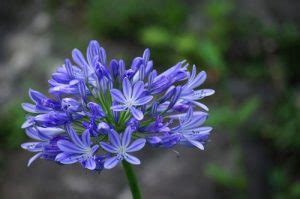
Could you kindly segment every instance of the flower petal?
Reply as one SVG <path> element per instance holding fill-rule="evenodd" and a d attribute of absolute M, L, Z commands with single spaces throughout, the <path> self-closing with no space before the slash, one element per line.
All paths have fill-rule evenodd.
<path fill-rule="evenodd" d="M 193 101 L 189 101 L 199 107 L 203 108 L 205 111 L 209 111 L 209 108 L 205 105 L 202 103 L 195 101 L 191 100 Z"/>
<path fill-rule="evenodd" d="M 87 50 L 87 54 L 86 52 L 87 59 L 89 64 L 92 65 L 93 61 L 93 59 L 95 56 L 99 56 L 100 54 L 100 46 L 98 42 L 94 40 L 92 40 L 91 42 L 90 40 Z"/>
<path fill-rule="evenodd" d="M 205 71 L 201 71 L 196 77 L 196 78 L 192 80 L 194 81 L 189 82 L 189 87 L 193 89 L 194 88 L 198 87 L 199 86 L 205 81 L 207 76 Z"/>
<path fill-rule="evenodd" d="M 143 105 L 149 102 L 153 99 L 153 96 L 147 96 L 140 98 L 136 100 L 135 100 L 134 104 L 137 106 Z"/>
<path fill-rule="evenodd" d="M 57 161 L 63 164 L 72 164 L 78 162 L 82 157 L 82 155 L 80 154 L 73 154 L 65 153 L 61 153 L 57 155 L 55 159 Z"/>
<path fill-rule="evenodd" d="M 100 146 L 105 150 L 108 152 L 113 153 L 117 153 L 117 148 L 115 146 L 108 144 L 105 142 L 100 142 Z"/>
<path fill-rule="evenodd" d="M 80 66 L 80 67 L 84 69 L 88 67 L 88 65 L 83 55 L 82 55 L 81 51 L 77 50 L 79 49 L 74 49 L 72 52 L 72 57 L 75 63 Z"/>
<path fill-rule="evenodd" d="M 30 158 L 27 164 L 28 167 L 37 159 L 41 157 L 42 156 L 42 152 L 35 154 L 34 156 Z"/>
<path fill-rule="evenodd" d="M 79 154 L 83 152 L 82 148 L 81 148 L 77 146 L 73 143 L 69 141 L 65 140 L 61 140 L 57 142 L 57 144 L 58 148 L 64 152 L 71 153 L 75 153 Z"/>
<path fill-rule="evenodd" d="M 142 111 L 139 110 L 134 107 L 132 107 L 131 106 L 130 111 L 134 117 L 138 120 L 142 120 L 144 116 Z"/>
<path fill-rule="evenodd" d="M 90 157 L 88 158 L 82 162 L 83 166 L 88 169 L 90 170 L 94 170 L 96 167 L 96 163 L 94 158 L 92 157 Z"/>
<path fill-rule="evenodd" d="M 187 139 L 190 143 L 201 150 L 204 150 L 204 147 L 202 143 L 198 141 L 190 139 Z"/>
<path fill-rule="evenodd" d="M 23 129 L 33 126 L 35 123 L 34 119 L 30 118 L 29 118 L 22 124 L 21 128 Z"/>
<path fill-rule="evenodd" d="M 144 83 L 141 81 L 139 81 L 135 83 L 133 88 L 132 99 L 138 99 L 140 95 L 144 92 Z"/>
<path fill-rule="evenodd" d="M 120 136 L 116 131 L 112 130 L 110 130 L 108 134 L 109 140 L 113 146 L 114 146 L 118 148 L 120 146 L 121 146 Z"/>
<path fill-rule="evenodd" d="M 40 136 L 39 137 L 39 132 L 36 127 L 28 127 L 30 128 L 26 128 L 25 131 L 26 135 L 31 138 L 36 140 L 40 140 L 40 141 L 42 140 Z"/>
<path fill-rule="evenodd" d="M 31 89 L 29 89 L 29 96 L 33 102 L 34 101 L 36 104 L 41 104 L 41 101 L 45 99 L 47 99 L 47 97 L 43 94 L 35 90 Z"/>
<path fill-rule="evenodd" d="M 208 96 L 212 95 L 216 92 L 212 89 L 202 89 L 194 91 L 190 97 L 192 100 L 196 100 L 201 99 Z"/>
<path fill-rule="evenodd" d="M 146 139 L 142 138 L 140 138 L 131 143 L 127 149 L 126 148 L 126 152 L 133 152 L 138 151 L 144 147 L 146 142 Z"/>
<path fill-rule="evenodd" d="M 125 160 L 130 163 L 135 165 L 139 165 L 141 163 L 139 159 L 134 156 L 128 154 L 127 153 L 124 157 Z"/>
<path fill-rule="evenodd" d="M 80 147 L 84 147 L 84 144 L 83 143 L 75 131 L 69 123 L 67 126 L 66 124 L 66 130 L 70 136 L 70 137 L 74 143 L 76 145 Z"/>
<path fill-rule="evenodd" d="M 113 105 L 115 106 L 111 106 L 111 110 L 116 111 L 125 111 L 127 108 L 127 106 L 123 105 Z"/>
<path fill-rule="evenodd" d="M 91 142 L 89 130 L 85 130 L 82 135 L 82 141 L 85 146 L 90 146 L 91 144 Z"/>
<path fill-rule="evenodd" d="M 129 125 L 125 130 L 125 131 L 122 137 L 122 146 L 123 146 L 127 147 L 129 144 L 131 139 L 132 131 L 131 127 Z"/>
<path fill-rule="evenodd" d="M 111 96 L 112 96 L 114 100 L 120 103 L 125 103 L 126 101 L 125 97 L 123 97 L 125 96 L 121 93 L 122 92 L 117 89 L 111 89 L 110 93 L 111 91 Z"/>
<path fill-rule="evenodd" d="M 43 150 L 43 143 L 41 142 L 29 142 L 21 144 L 21 147 L 26 150 L 33 152 L 39 152 Z"/>
<path fill-rule="evenodd" d="M 130 99 L 132 96 L 132 86 L 128 78 L 126 76 L 123 80 L 123 86 L 122 84 L 123 88 L 123 93 L 126 99 Z"/>
<path fill-rule="evenodd" d="M 29 103 L 22 103 L 22 108 L 26 111 L 32 113 L 46 113 L 50 111 L 51 109 L 41 106 L 37 106 Z"/>
<path fill-rule="evenodd" d="M 117 157 L 118 156 L 114 156 L 114 157 L 109 158 L 105 160 L 104 164 L 104 168 L 107 169 L 111 169 L 117 165 L 120 161 Z"/>
<path fill-rule="evenodd" d="M 52 137 L 60 134 L 64 132 L 65 132 L 62 128 L 50 127 L 45 128 L 41 127 L 36 127 L 38 130 L 39 135 L 43 137 Z"/>

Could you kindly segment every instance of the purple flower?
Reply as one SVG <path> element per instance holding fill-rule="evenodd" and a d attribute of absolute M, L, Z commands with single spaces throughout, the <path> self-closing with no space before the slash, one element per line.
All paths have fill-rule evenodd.
<path fill-rule="evenodd" d="M 93 102 L 89 102 L 87 105 L 90 111 L 89 116 L 90 117 L 94 119 L 100 119 L 104 117 L 105 116 L 105 112 L 104 114 L 102 107 L 98 104 Z"/>
<path fill-rule="evenodd" d="M 50 160 L 54 160 L 56 156 L 60 151 L 58 147 L 57 146 L 57 140 L 61 140 L 66 138 L 60 135 L 65 131 L 63 129 L 57 128 L 50 128 L 34 127 L 30 127 L 25 130 L 27 131 L 26 132 L 27 136 L 38 141 L 23 143 L 21 146 L 23 149 L 36 153 L 33 157 L 29 159 L 27 166 L 31 166 L 32 162 L 39 158 L 47 159 Z"/>
<path fill-rule="evenodd" d="M 202 127 L 202 124 L 206 121 L 208 114 L 203 112 L 193 112 L 193 108 L 191 106 L 188 111 L 185 115 L 183 114 L 172 116 L 174 118 L 178 117 L 180 124 L 180 125 L 171 129 L 171 132 L 180 134 L 181 136 L 180 143 L 188 145 L 192 145 L 202 150 L 204 150 L 204 146 L 203 145 L 212 129 L 211 127 Z"/>
<path fill-rule="evenodd" d="M 132 131 L 130 127 L 127 127 L 124 133 L 124 134 L 119 135 L 118 133 L 113 130 L 112 129 L 108 135 L 109 137 L 110 144 L 109 144 L 105 142 L 100 142 L 100 146 L 105 150 L 110 153 L 115 154 L 115 156 L 106 159 L 104 164 L 104 168 L 109 169 L 115 167 L 118 163 L 124 159 L 126 161 L 132 164 L 136 165 L 140 164 L 140 160 L 137 158 L 127 153 L 138 151 L 141 150 L 144 146 L 146 142 L 146 140 L 142 138 L 137 139 L 130 144 L 131 139 L 132 135 Z"/>
<path fill-rule="evenodd" d="M 29 89 L 29 96 L 34 103 L 35 103 L 34 105 L 29 103 L 22 103 L 22 106 L 25 111 L 32 113 L 47 113 L 53 110 L 57 110 L 60 109 L 60 103 L 54 100 L 47 97 L 41 93 L 32 89 Z"/>
<path fill-rule="evenodd" d="M 196 68 L 194 64 L 192 71 L 192 73 L 188 81 L 183 87 L 180 98 L 182 102 L 183 101 L 184 101 L 192 103 L 202 108 L 207 111 L 208 111 L 208 107 L 205 105 L 197 101 L 203 98 L 214 94 L 216 92 L 215 91 L 211 89 L 207 89 L 193 90 L 196 88 L 203 84 L 203 83 L 206 79 L 207 76 L 205 72 L 203 71 L 196 75 Z"/>
<path fill-rule="evenodd" d="M 132 78 L 133 82 L 135 82 L 140 81 L 138 80 L 144 81 L 145 77 L 147 77 L 152 70 L 153 66 L 153 63 L 150 59 L 149 61 L 150 55 L 150 50 L 148 49 L 146 49 L 143 54 L 143 57 L 138 57 L 133 60 L 131 67 L 132 70 L 135 71 L 135 72 Z"/>
<path fill-rule="evenodd" d="M 72 98 L 63 98 L 61 102 L 61 104 L 62 110 L 63 110 L 67 113 L 74 113 L 82 111 L 82 108 L 81 103 L 78 102 Z"/>
<path fill-rule="evenodd" d="M 184 61 L 178 63 L 177 64 L 166 71 L 159 75 L 158 76 L 156 71 L 153 71 L 149 76 L 149 89 L 152 94 L 155 94 L 160 93 L 167 90 L 172 85 L 177 82 L 185 80 L 189 75 L 189 73 L 187 70 L 187 65 L 182 65 L 186 62 Z"/>
<path fill-rule="evenodd" d="M 69 122 L 70 118 L 66 113 L 60 112 L 52 111 L 50 112 L 45 114 L 41 114 L 34 117 L 34 122 L 40 126 L 45 127 L 54 127 L 63 125 Z"/>
<path fill-rule="evenodd" d="M 79 49 L 72 50 L 72 60 L 67 58 L 63 62 L 52 75 L 49 81 L 48 96 L 30 88 L 29 93 L 32 103 L 23 103 L 22 107 L 27 112 L 26 119 L 22 126 L 28 136 L 36 141 L 21 144 L 23 148 L 36 154 L 29 160 L 28 165 L 38 158 L 46 159 L 62 164 L 80 163 L 86 169 L 99 171 L 113 168 L 121 161 L 126 161 L 132 164 L 140 164 L 140 160 L 129 154 L 143 148 L 146 143 L 154 147 L 170 148 L 178 144 L 197 147 L 203 149 L 212 128 L 203 126 L 208 116 L 207 112 L 196 111 L 200 108 L 208 111 L 208 107 L 201 103 L 201 99 L 215 93 L 213 89 L 199 89 L 206 79 L 206 74 L 203 70 L 198 75 L 195 66 L 189 71 L 186 61 L 179 62 L 165 71 L 161 73 L 154 69 L 154 63 L 150 58 L 150 50 L 146 49 L 141 56 L 133 58 L 129 68 L 122 59 L 107 60 L 106 52 L 97 41 L 93 40 L 88 43 L 85 56 Z"/>
<path fill-rule="evenodd" d="M 181 137 L 181 135 L 177 133 L 169 134 L 171 133 L 163 133 L 165 134 L 154 136 L 150 136 L 147 138 L 147 142 L 151 145 L 156 147 L 169 148 L 173 147 L 175 145 L 180 141 Z"/>
<path fill-rule="evenodd" d="M 150 124 L 143 128 L 141 129 L 144 131 L 148 133 L 165 133 L 170 132 L 170 128 L 167 126 L 171 123 L 169 122 L 163 123 L 163 118 L 161 116 L 157 116 L 154 122 L 150 123 Z"/>
<path fill-rule="evenodd" d="M 61 140 L 57 142 L 58 147 L 62 152 L 57 155 L 55 160 L 63 164 L 72 164 L 78 162 L 80 162 L 84 168 L 86 168 L 90 170 L 94 170 L 96 168 L 95 153 L 98 150 L 99 146 L 97 145 L 92 145 L 91 139 L 89 131 L 84 131 L 80 138 L 74 130 L 70 125 L 66 125 L 66 129 L 71 139 L 71 141 L 67 140 Z"/>
<path fill-rule="evenodd" d="M 138 110 L 135 106 L 141 106 L 145 104 L 146 104 L 152 100 L 153 96 L 147 95 L 143 95 L 144 91 L 144 85 L 142 81 L 140 81 L 136 82 L 132 87 L 132 85 L 128 79 L 129 78 L 124 78 L 123 81 L 123 93 L 116 89 L 112 89 L 111 92 L 113 99 L 117 102 L 121 104 L 113 106 L 110 108 L 115 111 L 121 111 L 130 110 L 130 111 L 134 117 L 138 120 L 142 120 L 144 116 L 142 111 Z"/>

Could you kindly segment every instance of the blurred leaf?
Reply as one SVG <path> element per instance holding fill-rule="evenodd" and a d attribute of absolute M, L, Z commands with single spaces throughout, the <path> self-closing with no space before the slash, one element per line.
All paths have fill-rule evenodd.
<path fill-rule="evenodd" d="M 233 170 L 227 170 L 217 165 L 213 164 L 208 164 L 205 168 L 205 175 L 206 175 L 212 179 L 217 183 L 222 186 L 227 188 L 232 189 L 244 190 L 246 187 L 246 179 L 244 175 L 235 173 Z"/>
<path fill-rule="evenodd" d="M 239 124 L 244 123 L 248 120 L 248 119 L 258 108 L 260 104 L 259 98 L 253 97 L 245 102 L 240 106 L 239 111 L 238 111 L 236 116 Z"/>
<path fill-rule="evenodd" d="M 12 103 L 8 104 L 2 112 L 0 116 L 0 130 L 1 128 L 0 134 L 2 138 L 0 142 L 0 145 L 4 147 L 10 148 L 14 148 L 19 147 L 19 146 L 26 136 L 21 128 L 21 126 L 24 121 L 24 113 L 21 107 L 21 103 L 17 102 L 10 102 Z"/>
<path fill-rule="evenodd" d="M 182 25 L 184 20 L 185 20 L 186 14 L 185 4 L 177 0 L 168 0 L 164 1 L 154 0 L 150 1 L 130 0 L 89 0 L 89 3 L 87 7 L 87 22 L 93 31 L 100 35 L 105 35 L 113 38 L 120 39 L 120 37 L 127 38 L 135 38 L 142 29 L 149 26 L 158 26 L 166 28 L 169 30 L 175 30 Z"/>
<path fill-rule="evenodd" d="M 169 45 L 172 40 L 172 38 L 169 32 L 163 28 L 159 27 L 150 27 L 144 29 L 141 34 L 141 38 L 142 42 L 146 45 L 158 47 L 165 47 Z"/>
<path fill-rule="evenodd" d="M 294 182 L 290 188 L 290 194 L 291 198 L 300 198 L 300 182 L 295 182 L 295 184 Z"/>
<path fill-rule="evenodd" d="M 204 60 L 205 64 L 212 68 L 216 69 L 219 73 L 221 73 L 225 71 L 225 63 L 222 57 L 222 54 L 221 49 L 219 49 L 217 45 L 215 45 L 212 41 L 208 40 L 204 41 L 202 41 L 198 48 L 198 53 L 200 57 Z"/>
<path fill-rule="evenodd" d="M 238 107 L 233 108 L 229 106 L 224 106 L 216 108 L 210 112 L 210 118 L 207 123 L 212 126 L 216 126 L 224 128 L 228 128 L 232 131 L 239 127 L 247 121 L 258 108 L 260 104 L 260 100 L 258 98 L 254 97 L 255 98 L 251 98 Z"/>
<path fill-rule="evenodd" d="M 179 53 L 184 54 L 188 54 L 190 55 L 195 53 L 196 52 L 199 45 L 199 42 L 195 36 L 191 34 L 186 34 L 179 36 L 176 38 L 176 42 L 174 42 L 178 45 L 176 45 L 176 49 Z"/>

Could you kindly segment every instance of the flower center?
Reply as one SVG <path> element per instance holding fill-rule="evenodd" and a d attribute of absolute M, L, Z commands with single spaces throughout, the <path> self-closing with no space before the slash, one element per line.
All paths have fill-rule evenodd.
<path fill-rule="evenodd" d="M 93 156 L 93 153 L 92 148 L 89 147 L 85 149 L 84 158 L 84 159 L 88 159 L 86 158 Z"/>
<path fill-rule="evenodd" d="M 118 149 L 118 153 L 122 155 L 124 155 L 126 152 L 126 148 L 124 146 L 120 146 Z"/>
<path fill-rule="evenodd" d="M 128 107 L 132 107 L 134 105 L 134 101 L 131 99 L 130 99 L 126 101 L 126 106 Z"/>

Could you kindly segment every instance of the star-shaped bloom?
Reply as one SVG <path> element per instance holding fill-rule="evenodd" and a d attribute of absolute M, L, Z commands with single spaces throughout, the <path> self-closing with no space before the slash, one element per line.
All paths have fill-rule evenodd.
<path fill-rule="evenodd" d="M 205 72 L 203 71 L 202 71 L 197 75 L 196 71 L 196 67 L 194 64 L 192 71 L 192 73 L 188 80 L 188 81 L 182 88 L 181 96 L 180 96 L 178 105 L 181 102 L 189 102 L 197 106 L 202 108 L 207 111 L 209 110 L 207 106 L 202 103 L 201 104 L 198 100 L 202 99 L 203 98 L 214 94 L 216 92 L 212 89 L 204 89 L 194 90 L 198 87 L 203 84 L 206 79 L 207 76 Z"/>
<path fill-rule="evenodd" d="M 126 76 L 123 80 L 123 85 L 122 83 L 123 89 L 123 94 L 120 90 L 116 89 L 111 89 L 111 94 L 114 100 L 120 104 L 111 107 L 112 110 L 117 111 L 122 111 L 129 110 L 132 114 L 137 120 L 142 120 L 144 116 L 142 111 L 136 108 L 137 106 L 141 106 L 146 104 L 152 100 L 153 96 L 148 95 L 144 95 L 144 83 L 141 81 L 137 81 L 133 86 Z"/>
<path fill-rule="evenodd" d="M 130 144 L 132 133 L 131 127 L 127 127 L 125 130 L 124 134 L 119 134 L 113 130 L 110 131 L 108 135 L 109 137 L 110 144 L 109 144 L 105 142 L 100 142 L 100 146 L 105 150 L 110 153 L 115 154 L 115 156 L 106 159 L 104 163 L 104 168 L 109 169 L 113 168 L 114 167 L 120 162 L 123 160 L 135 165 L 139 165 L 140 164 L 140 160 L 134 156 L 133 156 L 127 153 L 138 151 L 144 147 L 146 142 L 145 138 L 141 138 L 137 139 Z"/>
<path fill-rule="evenodd" d="M 181 135 L 180 143 L 186 145 L 192 145 L 202 150 L 204 150 L 204 146 L 203 145 L 208 138 L 209 133 L 213 129 L 210 127 L 202 127 L 203 123 L 207 120 L 208 115 L 207 113 L 198 111 L 199 112 L 193 112 L 193 108 L 191 106 L 186 114 L 173 115 L 171 118 L 179 118 L 180 125 L 171 129 L 172 134 L 173 133 L 177 133 Z"/>
<path fill-rule="evenodd" d="M 70 125 L 66 125 L 66 128 L 69 135 L 71 139 L 71 141 L 65 140 L 59 140 L 57 144 L 58 148 L 63 152 L 57 155 L 55 160 L 63 164 L 72 164 L 78 162 L 80 162 L 84 168 L 86 168 L 92 170 L 96 169 L 95 153 L 99 147 L 100 146 L 96 145 L 92 146 L 92 144 L 89 131 L 87 130 L 82 133 L 81 137 L 81 139 Z"/>

